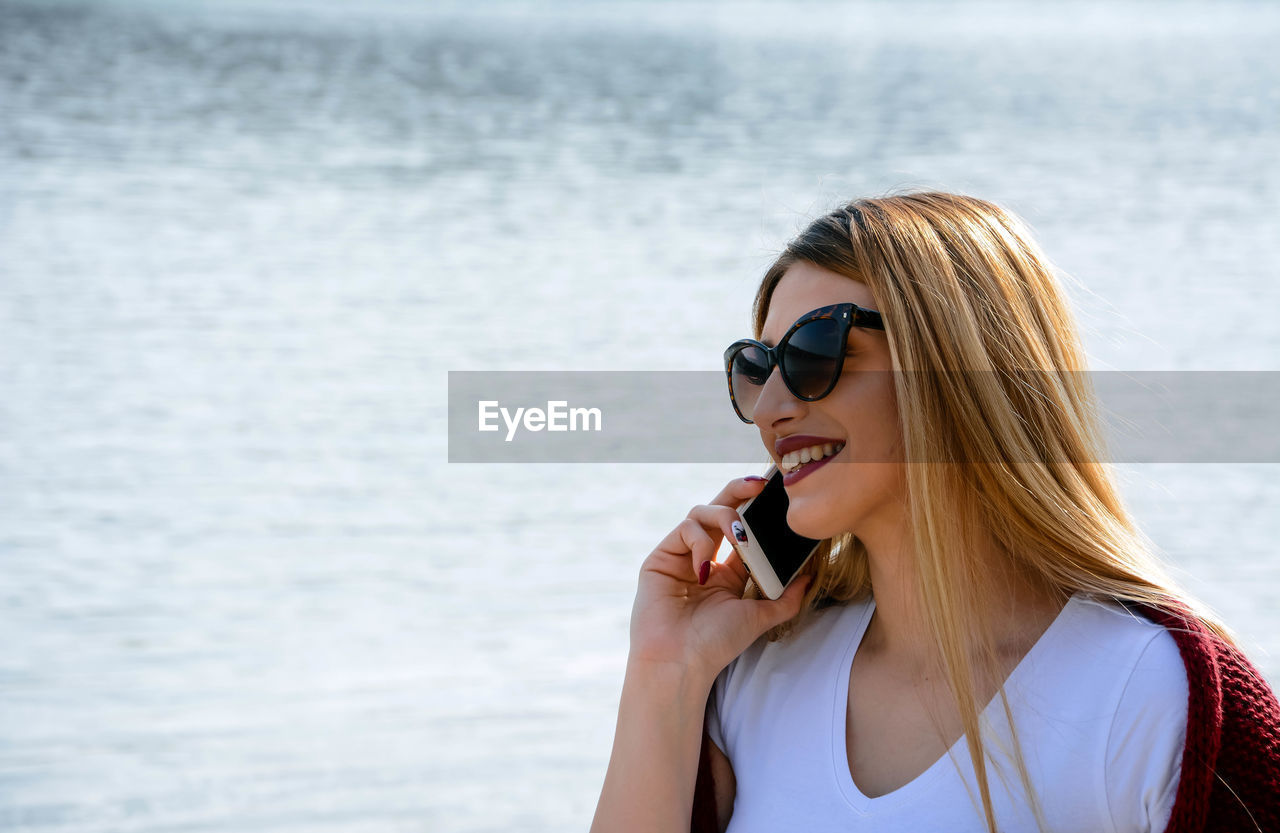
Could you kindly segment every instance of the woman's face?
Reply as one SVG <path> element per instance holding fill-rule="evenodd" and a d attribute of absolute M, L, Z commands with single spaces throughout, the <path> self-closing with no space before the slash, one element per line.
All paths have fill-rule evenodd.
<path fill-rule="evenodd" d="M 753 416 L 763 443 L 777 464 L 782 460 L 774 446 L 779 440 L 802 435 L 845 445 L 832 459 L 785 488 L 789 498 L 788 524 L 799 534 L 819 540 L 850 531 L 863 540 L 875 536 L 876 529 L 901 524 L 905 511 L 905 479 L 891 359 L 885 332 L 852 327 L 848 339 L 849 348 L 838 383 L 829 395 L 813 403 L 794 398 L 775 369 L 762 389 Z M 810 310 L 849 301 L 871 309 L 879 309 L 868 285 L 801 260 L 788 268 L 772 294 L 761 341 L 774 347 L 795 321 Z"/>

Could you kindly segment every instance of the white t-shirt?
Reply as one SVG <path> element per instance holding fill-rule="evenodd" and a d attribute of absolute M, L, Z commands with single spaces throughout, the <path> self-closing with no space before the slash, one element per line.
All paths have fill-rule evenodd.
<path fill-rule="evenodd" d="M 1059 833 L 1162 833 L 1171 814 L 1180 772 L 1187 716 L 1188 684 L 1180 653 L 1168 630 L 1115 604 L 1077 593 L 1009 676 L 1004 685 L 1028 769 L 1049 829 Z M 718 675 L 707 710 L 708 734 L 733 765 L 737 787 L 728 833 L 758 833 L 874 830 L 878 833 L 986 833 L 979 790 L 964 736 L 917 778 L 890 793 L 872 798 L 863 795 L 850 776 L 846 746 L 846 713 L 851 663 L 875 608 L 873 598 L 820 610 L 809 625 L 775 644 L 761 637 Z M 1000 775 L 989 756 L 987 770 L 997 827 L 1003 833 L 1038 830 L 1009 749 L 1008 722 L 998 693 L 987 705 L 980 718 L 985 748 L 1005 775 Z"/>

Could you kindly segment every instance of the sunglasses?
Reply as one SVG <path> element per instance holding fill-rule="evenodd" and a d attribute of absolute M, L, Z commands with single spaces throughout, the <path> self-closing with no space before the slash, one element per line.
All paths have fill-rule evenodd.
<path fill-rule="evenodd" d="M 724 354 L 730 397 L 736 413 L 743 422 L 752 424 L 754 410 L 761 391 L 776 365 L 779 369 L 785 386 L 796 397 L 804 401 L 816 401 L 828 395 L 837 384 L 843 367 L 848 335 L 852 327 L 885 330 L 880 312 L 850 303 L 842 303 L 816 309 L 800 317 L 773 348 L 753 339 L 740 339 L 728 347 Z"/>

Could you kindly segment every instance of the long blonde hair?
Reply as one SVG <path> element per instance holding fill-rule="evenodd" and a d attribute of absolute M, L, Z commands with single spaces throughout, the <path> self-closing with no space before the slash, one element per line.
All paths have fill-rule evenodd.
<path fill-rule="evenodd" d="M 992 579 L 980 560 L 981 542 L 994 540 L 999 555 L 1018 574 L 1064 603 L 1074 593 L 1168 607 L 1172 601 L 1194 614 L 1217 636 L 1239 648 L 1232 631 L 1205 605 L 1175 584 L 1128 513 L 1107 464 L 1085 358 L 1067 299 L 1053 269 L 1022 222 L 998 205 L 971 197 L 937 192 L 915 192 L 850 202 L 817 219 L 789 243 L 764 276 L 753 309 L 755 336 L 760 339 L 773 291 L 789 266 L 803 260 L 868 285 L 884 318 L 893 367 L 894 375 L 906 465 L 907 501 L 916 555 L 914 593 L 939 648 L 943 671 L 961 718 L 989 832 L 996 833 L 979 718 L 985 704 L 977 703 L 975 671 L 999 682 L 991 612 L 979 603 Z M 872 590 L 866 549 L 851 533 L 824 541 L 805 571 L 814 575 L 798 617 L 768 632 L 772 642 L 800 627 L 814 609 L 862 598 Z M 1018 773 L 1041 829 L 1046 826 L 1013 730 Z M 970 666 L 970 639 L 979 644 L 977 669 Z M 1012 715 L 1002 686 L 998 692 L 1011 728 Z"/>

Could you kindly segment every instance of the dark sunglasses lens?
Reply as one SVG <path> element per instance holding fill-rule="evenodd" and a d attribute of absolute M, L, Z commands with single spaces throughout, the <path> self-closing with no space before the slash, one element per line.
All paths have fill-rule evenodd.
<path fill-rule="evenodd" d="M 730 375 L 733 395 L 738 408 L 746 418 L 751 419 L 760 391 L 771 371 L 766 354 L 757 347 L 748 345 L 741 348 L 734 356 L 731 364 Z"/>
<path fill-rule="evenodd" d="M 794 331 L 787 343 L 780 360 L 783 372 L 795 391 L 805 397 L 817 397 L 825 393 L 839 371 L 843 358 L 845 346 L 841 339 L 841 322 L 831 319 L 817 319 L 804 324 Z"/>

